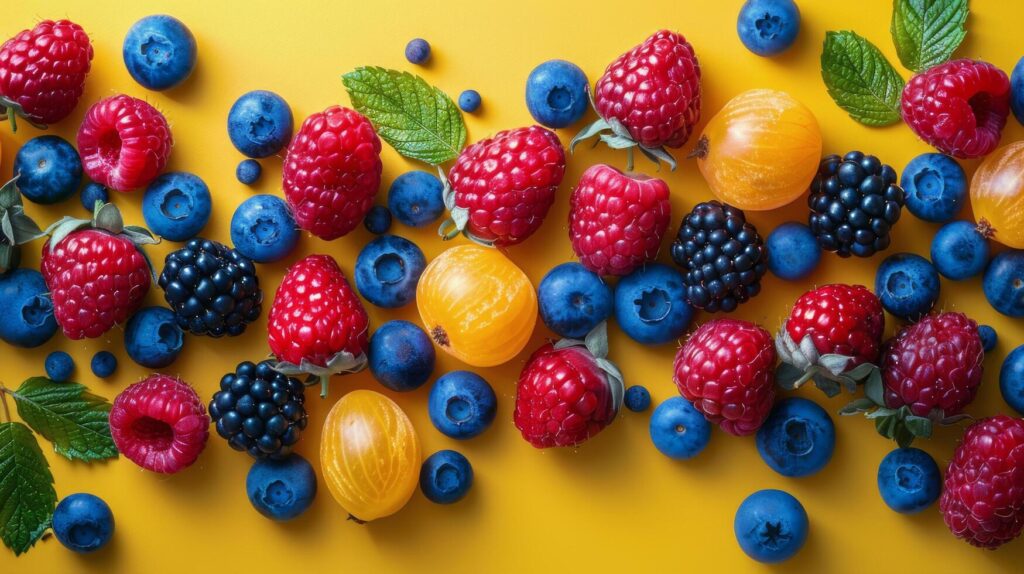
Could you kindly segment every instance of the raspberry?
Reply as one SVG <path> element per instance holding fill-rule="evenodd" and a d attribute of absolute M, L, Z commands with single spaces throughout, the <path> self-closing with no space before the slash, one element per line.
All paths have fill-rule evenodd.
<path fill-rule="evenodd" d="M 610 166 L 599 164 L 586 169 L 570 198 L 569 233 L 574 251 L 586 268 L 600 275 L 626 276 L 643 263 L 655 260 L 671 216 L 670 190 L 664 181 L 638 174 L 625 174 Z"/>
<path fill-rule="evenodd" d="M 119 451 L 139 466 L 158 473 L 173 474 L 193 464 L 204 448 L 208 437 L 210 420 L 199 397 L 191 387 L 178 378 L 160 374 L 154 374 L 128 387 L 115 398 L 109 417 L 111 435 Z"/>
<path fill-rule="evenodd" d="M 109 188 L 124 192 L 144 187 L 154 180 L 166 165 L 173 143 L 170 127 L 162 114 L 152 106 L 144 101 L 125 95 L 118 95 L 99 101 L 89 109 L 78 132 L 77 141 L 84 171 L 90 179 Z"/>
<path fill-rule="evenodd" d="M 902 94 L 901 109 L 903 119 L 920 138 L 944 153 L 961 158 L 974 158 L 986 155 L 996 148 L 1009 113 L 1010 83 L 1005 73 L 989 63 L 967 59 L 959 59 L 935 66 L 914 76 L 905 86 Z"/>
<path fill-rule="evenodd" d="M 732 319 L 716 319 L 703 324 L 677 353 L 674 364 L 674 381 L 680 393 L 710 421 L 717 424 L 726 432 L 736 435 L 749 435 L 755 433 L 768 417 L 775 395 L 775 388 L 773 375 L 776 357 L 771 334 L 753 323 Z"/>

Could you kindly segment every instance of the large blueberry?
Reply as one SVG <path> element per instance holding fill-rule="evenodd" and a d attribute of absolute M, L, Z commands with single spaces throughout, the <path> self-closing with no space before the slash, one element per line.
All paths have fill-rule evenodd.
<path fill-rule="evenodd" d="M 917 513 L 928 507 L 936 501 L 941 493 L 942 481 L 940 470 L 934 459 L 928 453 L 916 448 L 897 448 L 886 455 L 879 466 L 877 477 L 878 489 L 884 501 L 892 510 L 902 513 Z"/>
<path fill-rule="evenodd" d="M 471 465 L 464 455 L 452 450 L 441 450 L 429 456 L 422 465 L 420 475 L 420 488 L 424 495 L 431 501 L 438 504 L 451 504 L 463 498 L 469 490 L 473 481 L 473 471 Z"/>
<path fill-rule="evenodd" d="M 793 0 L 747 0 L 742 7 L 737 18 L 737 32 L 744 46 L 753 53 L 763 56 L 772 56 L 785 51 L 793 44 L 799 32 L 801 20 L 800 12 Z"/>
<path fill-rule="evenodd" d="M 613 306 L 612 290 L 600 277 L 579 263 L 570 262 L 558 265 L 549 271 L 538 286 L 538 298 L 540 315 L 546 325 L 553 331 L 562 337 L 583 339 L 589 331 L 610 316 Z"/>
<path fill-rule="evenodd" d="M 940 153 L 926 153 L 917 156 L 907 164 L 902 174 L 900 182 L 905 194 L 906 208 L 918 218 L 929 222 L 942 223 L 952 220 L 960 210 L 965 201 L 968 184 L 964 170 L 954 158 Z"/>
<path fill-rule="evenodd" d="M 182 330 L 178 325 L 173 312 L 165 307 L 143 307 L 130 318 L 125 328 L 124 341 L 126 352 L 133 361 L 145 367 L 155 369 L 167 367 L 174 362 L 182 350 L 184 339 Z"/>
<path fill-rule="evenodd" d="M 991 306 L 1000 313 L 1012 317 L 1024 317 L 1024 251 L 1018 250 L 1009 250 L 998 254 L 991 261 L 985 273 L 982 286 L 986 297 Z"/>
<path fill-rule="evenodd" d="M 734 532 L 741 549 L 751 558 L 762 563 L 776 563 L 784 561 L 796 554 L 803 546 L 808 535 L 809 523 L 805 509 L 795 497 L 783 491 L 772 489 L 765 489 L 752 494 L 743 501 L 737 510 L 734 521 Z"/>
<path fill-rule="evenodd" d="M 254 508 L 268 518 L 278 521 L 287 521 L 299 516 L 312 504 L 317 492 L 316 473 L 308 461 L 297 454 L 292 454 L 283 459 L 264 458 L 255 461 L 246 478 L 246 490 L 250 501 Z"/>
<path fill-rule="evenodd" d="M 355 280 L 357 289 L 361 295 L 371 303 L 379 307 L 390 308 L 402 307 L 414 300 L 418 281 L 426 265 L 425 257 L 419 247 L 406 239 L 393 235 L 383 235 L 368 243 L 358 255 L 355 268 Z"/>
<path fill-rule="evenodd" d="M 765 244 L 768 251 L 768 268 L 775 275 L 783 280 L 792 281 L 804 278 L 816 268 L 820 261 L 822 251 L 813 233 L 806 225 L 795 222 L 788 222 L 781 225 L 771 232 L 767 238 Z"/>
<path fill-rule="evenodd" d="M 76 493 L 65 497 L 55 508 L 52 519 L 53 531 L 60 543 L 69 549 L 79 553 L 89 553 L 98 550 L 106 545 L 113 535 L 115 525 L 113 515 L 108 505 L 97 496 L 86 493 Z"/>
<path fill-rule="evenodd" d="M 152 232 L 170 241 L 185 241 L 194 237 L 204 228 L 210 218 L 212 203 L 209 189 L 203 180 L 194 174 L 183 172 L 170 172 L 160 176 L 147 187 L 142 202 L 143 217 Z"/>
<path fill-rule="evenodd" d="M 1005 402 L 1019 414 L 1024 415 L 1024 345 L 1016 348 L 1007 355 L 1001 367 L 999 377 L 999 383 L 1001 394 Z"/>
<path fill-rule="evenodd" d="M 369 342 L 369 367 L 375 378 L 383 385 L 393 391 L 403 392 L 415 390 L 424 384 L 432 374 L 436 359 L 434 347 L 431 340 L 421 328 L 411 322 L 400 320 L 393 320 L 384 324 L 375 331 Z"/>
<path fill-rule="evenodd" d="M 83 170 L 79 154 L 69 142 L 56 135 L 46 135 L 33 138 L 24 143 L 15 156 L 13 171 L 18 178 L 17 188 L 26 199 L 39 204 L 54 204 L 69 198 L 77 191 L 81 181 Z"/>
<path fill-rule="evenodd" d="M 445 209 L 443 198 L 443 185 L 437 177 L 427 172 L 421 171 L 412 171 L 401 174 L 393 181 L 388 192 L 388 207 L 395 219 L 408 226 L 415 227 L 421 227 L 436 221 L 443 213 Z"/>
<path fill-rule="evenodd" d="M 437 379 L 430 391 L 428 402 L 428 412 L 431 420 L 437 430 L 449 437 L 457 439 L 468 439 L 478 435 L 488 428 L 495 418 L 497 406 L 496 396 L 491 386 L 480 376 L 469 371 L 458 370 L 449 372 Z"/>
<path fill-rule="evenodd" d="M 831 459 L 835 445 L 835 429 L 832 419 L 824 409 L 810 400 L 795 397 L 783 400 L 776 404 L 755 437 L 759 453 L 768 466 L 780 474 L 790 477 L 800 477 L 812 475 L 824 468 Z"/>
<path fill-rule="evenodd" d="M 1024 124 L 1024 57 L 1021 57 L 1016 64 L 1011 75 L 1011 108 L 1018 122 Z"/>
<path fill-rule="evenodd" d="M 956 221 L 944 225 L 933 238 L 931 246 L 931 259 L 937 271 L 943 276 L 953 280 L 963 280 L 980 274 L 988 264 L 990 247 L 987 239 L 979 232 L 974 224 L 966 221 Z"/>
<path fill-rule="evenodd" d="M 40 272 L 33 269 L 16 269 L 0 276 L 0 339 L 11 345 L 27 348 L 37 347 L 48 341 L 55 333 L 57 328 L 52 301 L 48 294 L 49 290 Z"/>
<path fill-rule="evenodd" d="M 910 321 L 915 321 L 932 310 L 938 299 L 940 290 L 939 275 L 936 269 L 927 259 L 912 253 L 897 253 L 886 258 L 877 269 L 875 283 L 875 291 L 886 311 L 899 318 Z"/>
<path fill-rule="evenodd" d="M 170 89 L 182 83 L 191 75 L 197 60 L 197 47 L 195 38 L 186 25 L 179 20 L 169 15 L 150 15 L 136 22 L 129 30 L 124 40 L 122 51 L 125 66 L 132 77 L 145 88 L 158 91 Z"/>
<path fill-rule="evenodd" d="M 649 425 L 649 434 L 654 445 L 664 455 L 674 459 L 689 459 L 702 452 L 709 442 L 711 434 L 711 426 L 703 414 L 696 410 L 690 402 L 681 397 L 673 397 L 661 403 L 653 412 Z"/>
<path fill-rule="evenodd" d="M 665 264 L 649 263 L 620 280 L 615 293 L 615 315 L 620 328 L 631 338 L 641 343 L 655 345 L 675 340 L 685 332 L 693 318 L 693 310 L 686 300 L 686 293 L 681 274 Z"/>
<path fill-rule="evenodd" d="M 528 109 L 535 120 L 542 125 L 554 129 L 566 127 L 575 123 L 581 118 L 588 108 L 588 100 L 587 91 L 589 82 L 584 72 L 577 65 L 564 60 L 557 59 L 544 62 L 533 69 L 527 79 L 525 96 Z"/>
<path fill-rule="evenodd" d="M 285 258 L 293 252 L 298 242 L 300 234 L 293 216 L 286 202 L 279 197 L 261 194 L 250 197 L 240 204 L 232 216 L 230 233 L 233 244 L 238 251 L 258 263 L 266 263 L 278 261 Z"/>
<path fill-rule="evenodd" d="M 293 132 L 293 115 L 287 102 L 277 94 L 266 90 L 256 90 L 245 93 L 238 98 L 229 111 L 227 122 L 228 134 L 234 146 L 243 154 L 252 158 L 264 158 L 280 152 L 290 140 Z"/>

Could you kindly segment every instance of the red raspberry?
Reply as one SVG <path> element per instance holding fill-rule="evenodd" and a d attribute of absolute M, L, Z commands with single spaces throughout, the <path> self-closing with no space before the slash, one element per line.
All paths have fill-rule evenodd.
<path fill-rule="evenodd" d="M 626 276 L 643 263 L 655 260 L 671 216 L 668 186 L 664 181 L 638 174 L 625 174 L 610 166 L 599 164 L 586 169 L 570 198 L 569 233 L 573 248 L 583 265 L 598 275 Z"/>
<path fill-rule="evenodd" d="M 321 396 L 326 396 L 328 378 L 334 374 L 357 372 L 366 366 L 368 315 L 335 260 L 327 255 L 310 255 L 291 266 L 279 287 L 269 314 L 268 339 L 270 348 L 280 361 L 275 369 L 287 375 L 312 374 L 321 378 Z"/>
<path fill-rule="evenodd" d="M 152 106 L 144 101 L 125 95 L 118 95 L 99 101 L 89 109 L 78 132 L 77 140 L 84 171 L 90 179 L 107 187 L 122 192 L 145 187 L 164 169 L 171 151 L 173 140 L 170 128 L 164 116 Z"/>
<path fill-rule="evenodd" d="M 109 417 L 111 435 L 119 451 L 139 466 L 158 473 L 172 474 L 180 471 L 194 463 L 206 445 L 210 422 L 202 400 L 190 386 L 178 378 L 160 374 L 154 374 L 128 387 L 115 398 Z"/>
<path fill-rule="evenodd" d="M 521 432 L 524 439 L 537 448 L 578 446 L 601 431 L 613 421 L 622 403 L 624 390 L 621 374 L 606 358 L 607 344 L 605 327 L 603 323 L 589 335 L 586 342 L 564 340 L 555 345 L 547 343 L 534 352 L 525 366 L 518 381 L 514 414 L 514 424 Z"/>
<path fill-rule="evenodd" d="M 43 247 L 40 269 L 52 299 L 55 319 L 69 339 L 96 338 L 130 317 L 141 305 L 150 287 L 152 271 L 148 262 L 137 245 L 157 242 L 144 229 L 136 227 L 124 228 L 119 211 L 111 204 L 106 204 L 97 213 L 94 220 L 79 220 L 67 217 L 50 227 L 51 238 Z"/>
<path fill-rule="evenodd" d="M 542 224 L 564 175 L 565 159 L 563 147 L 554 132 L 538 126 L 502 131 L 490 139 L 482 140 L 464 149 L 449 172 L 444 200 L 451 210 L 451 219 L 442 225 L 441 232 L 448 240 L 460 231 L 478 242 L 502 246 L 518 244 L 534 233 Z"/>
<path fill-rule="evenodd" d="M 338 106 L 332 106 L 307 118 L 289 145 L 283 168 L 283 187 L 286 198 L 300 227 L 325 240 L 332 240 L 347 234 L 358 226 L 372 206 L 380 185 L 382 166 L 380 157 L 381 143 L 370 121 L 354 110 Z"/>
<path fill-rule="evenodd" d="M 993 549 L 1019 536 L 1024 526 L 1024 420 L 1001 415 L 980 420 L 968 427 L 947 470 L 943 492 L 939 504 L 945 523 L 954 535 L 975 546 Z"/>
<path fill-rule="evenodd" d="M 906 85 L 902 94 L 901 108 L 903 119 L 919 137 L 942 152 L 961 158 L 971 158 L 985 156 L 996 148 L 1009 113 L 1010 83 L 1005 73 L 989 63 L 967 59 L 959 59 L 936 66 L 914 76 Z"/>
<path fill-rule="evenodd" d="M 771 335 L 765 330 L 750 322 L 733 319 L 716 319 L 703 324 L 677 353 L 674 365 L 674 380 L 680 393 L 712 422 L 717 424 L 726 432 L 736 435 L 751 435 L 759 429 L 769 414 L 775 395 L 775 388 L 773 376 L 776 354 Z"/>
<path fill-rule="evenodd" d="M 56 123 L 68 116 L 76 106 L 83 92 L 86 77 L 90 70 L 93 51 L 89 37 L 80 26 L 67 20 L 53 21 L 47 20 L 41 22 L 32 29 L 23 31 L 0 46 L 0 108 L 7 108 L 6 113 L 13 115 L 22 115 L 32 122 L 43 124 Z"/>

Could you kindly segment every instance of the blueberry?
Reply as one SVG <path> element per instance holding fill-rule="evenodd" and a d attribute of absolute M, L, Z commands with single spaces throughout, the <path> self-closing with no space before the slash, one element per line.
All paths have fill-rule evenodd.
<path fill-rule="evenodd" d="M 290 520 L 302 514 L 312 503 L 317 493 L 317 484 L 315 471 L 308 461 L 297 454 L 292 454 L 282 459 L 263 458 L 255 461 L 246 477 L 246 490 L 250 501 L 254 508 L 266 517 L 278 521 Z"/>
<path fill-rule="evenodd" d="M 90 366 L 93 373 L 96 377 L 103 378 L 110 377 L 116 371 L 117 365 L 117 357 L 108 351 L 99 351 L 93 357 Z"/>
<path fill-rule="evenodd" d="M 429 456 L 423 463 L 420 474 L 420 488 L 424 495 L 431 501 L 438 504 L 451 504 L 463 498 L 467 493 L 472 485 L 473 479 L 473 470 L 468 460 L 462 454 L 452 450 L 441 450 Z"/>
<path fill-rule="evenodd" d="M 284 200 L 272 195 L 261 194 L 250 197 L 240 204 L 233 214 L 231 222 L 231 239 L 236 249 L 242 254 L 258 263 L 266 263 L 278 261 L 285 258 L 293 252 L 298 242 L 300 233 L 290 209 Z"/>
<path fill-rule="evenodd" d="M 740 40 L 749 51 L 761 56 L 772 56 L 786 51 L 794 42 L 799 32 L 801 18 L 799 9 L 792 0 L 747 0 L 741 8 L 737 21 L 737 30 Z"/>
<path fill-rule="evenodd" d="M 1013 70 L 1011 76 L 1011 107 L 1014 115 L 1019 123 L 1024 124 L 1024 57 L 1018 60 Z"/>
<path fill-rule="evenodd" d="M 938 498 L 941 492 L 942 482 L 940 470 L 933 458 L 925 452 L 916 448 L 897 448 L 886 455 L 880 464 L 877 476 L 878 489 L 885 503 L 894 511 L 907 514 L 917 513 L 932 505 Z"/>
<path fill-rule="evenodd" d="M 408 61 L 413 64 L 421 65 L 427 62 L 431 54 L 431 46 L 427 41 L 421 38 L 414 38 L 408 42 L 405 48 L 405 56 Z"/>
<path fill-rule="evenodd" d="M 938 300 L 940 289 L 938 272 L 928 260 L 920 256 L 908 253 L 898 253 L 889 256 L 881 264 L 876 272 L 875 291 L 886 311 L 897 317 L 909 321 L 915 321 L 930 311 Z"/>
<path fill-rule="evenodd" d="M 460 95 L 458 101 L 458 105 L 464 112 L 473 113 L 477 111 L 481 104 L 481 95 L 475 90 L 469 89 L 463 91 Z"/>
<path fill-rule="evenodd" d="M 968 184 L 964 170 L 955 159 L 941 153 L 926 153 L 917 156 L 906 165 L 900 183 L 905 193 L 906 208 L 918 218 L 929 222 L 942 223 L 952 220 L 960 210 L 965 201 Z"/>
<path fill-rule="evenodd" d="M 182 350 L 184 338 L 181 328 L 177 325 L 173 312 L 166 308 L 153 306 L 140 309 L 128 322 L 125 329 L 124 341 L 126 352 L 132 360 L 142 366 L 155 369 L 167 367 L 174 362 Z"/>
<path fill-rule="evenodd" d="M 624 404 L 629 411 L 638 412 L 646 411 L 650 406 L 651 402 L 651 397 L 647 388 L 639 385 L 634 385 L 627 388 L 624 397 Z"/>
<path fill-rule="evenodd" d="M 236 168 L 236 177 L 239 182 L 246 185 L 252 185 L 260 178 L 262 171 L 262 166 L 257 160 L 249 158 L 241 161 Z"/>
<path fill-rule="evenodd" d="M 999 382 L 1001 394 L 1005 402 L 1019 414 L 1024 415 L 1024 345 L 1016 348 L 1007 355 L 1000 369 Z"/>
<path fill-rule="evenodd" d="M 0 276 L 0 340 L 14 346 L 26 348 L 38 347 L 48 341 L 57 330 L 52 301 L 48 294 L 49 290 L 40 272 L 33 269 L 16 269 Z"/>
<path fill-rule="evenodd" d="M 766 240 L 766 247 L 768 251 L 768 267 L 771 272 L 783 280 L 792 281 L 804 278 L 816 268 L 821 258 L 821 249 L 814 235 L 806 225 L 794 222 L 789 222 L 781 225 L 769 234 Z"/>
<path fill-rule="evenodd" d="M 80 200 L 83 206 L 88 212 L 93 213 L 95 209 L 96 202 L 98 201 L 104 204 L 109 202 L 109 194 L 107 189 L 100 184 L 93 182 L 88 182 L 82 189 L 80 193 Z"/>
<path fill-rule="evenodd" d="M 81 161 L 77 151 L 69 142 L 56 135 L 46 135 L 33 138 L 24 143 L 15 156 L 13 171 L 18 178 L 16 186 L 26 199 L 39 204 L 54 204 L 65 200 L 70 197 L 78 190 L 83 172 Z"/>
<path fill-rule="evenodd" d="M 403 392 L 415 390 L 424 384 L 432 374 L 435 363 L 435 351 L 432 341 L 421 328 L 414 324 L 403 320 L 392 320 L 378 328 L 371 338 L 369 344 L 369 368 L 378 382 L 393 391 Z"/>
<path fill-rule="evenodd" d="M 980 325 L 978 328 L 978 333 L 982 343 L 984 352 L 988 353 L 995 349 L 998 341 L 997 333 L 994 328 L 988 325 Z"/>
<path fill-rule="evenodd" d="M 106 545 L 113 535 L 115 526 L 113 515 L 108 505 L 100 498 L 88 493 L 76 493 L 66 497 L 57 504 L 52 517 L 52 526 L 55 535 L 62 545 L 71 550 L 81 553 L 89 553 L 98 550 Z"/>
<path fill-rule="evenodd" d="M 580 264 L 574 262 L 560 264 L 548 272 L 542 280 L 538 288 L 538 298 L 540 315 L 546 325 L 558 335 L 568 338 L 582 339 L 597 325 L 608 318 L 613 308 L 612 290 L 600 277 Z"/>
<path fill-rule="evenodd" d="M 777 403 L 756 435 L 756 445 L 763 460 L 774 470 L 783 476 L 794 477 L 808 476 L 816 473 L 826 466 L 833 454 L 835 445 L 835 429 L 832 419 L 824 409 L 812 401 L 801 398 L 788 398 Z"/>
<path fill-rule="evenodd" d="M 955 221 L 944 225 L 934 236 L 931 246 L 931 259 L 937 271 L 943 276 L 953 280 L 964 280 L 982 273 L 988 263 L 990 250 L 988 240 L 979 232 L 974 224 L 966 221 Z"/>
<path fill-rule="evenodd" d="M 576 65 L 567 61 L 558 59 L 546 61 L 534 68 L 527 79 L 525 96 L 528 109 L 537 122 L 552 129 L 563 128 L 575 123 L 583 116 L 588 107 L 587 91 L 589 83 L 585 73 Z"/>
<path fill-rule="evenodd" d="M 399 176 L 392 183 L 388 192 L 388 207 L 395 218 L 405 225 L 413 227 L 421 227 L 436 221 L 444 212 L 445 208 L 443 198 L 443 185 L 437 177 L 424 171 L 410 171 Z"/>
<path fill-rule="evenodd" d="M 390 229 L 392 222 L 392 215 L 390 210 L 386 206 L 375 205 L 369 211 L 364 219 L 364 225 L 368 231 L 379 236 L 385 233 Z"/>
<path fill-rule="evenodd" d="M 652 442 L 661 453 L 671 458 L 682 460 L 692 458 L 704 450 L 710 440 L 711 426 L 705 417 L 693 407 L 691 403 L 682 397 L 673 397 L 664 401 L 654 411 L 649 422 L 649 431 Z"/>
<path fill-rule="evenodd" d="M 426 265 L 426 259 L 419 247 L 406 239 L 393 235 L 383 235 L 373 240 L 362 249 L 357 258 L 355 268 L 355 280 L 357 289 L 363 297 L 376 306 L 386 308 L 396 308 L 404 306 L 415 299 L 417 282 Z"/>
<path fill-rule="evenodd" d="M 430 418 L 437 430 L 449 437 L 457 439 L 468 439 L 477 436 L 489 427 L 495 418 L 497 405 L 495 393 L 490 385 L 480 376 L 472 372 L 459 370 L 449 372 L 437 379 L 430 391 L 428 403 L 428 410 Z"/>
<path fill-rule="evenodd" d="M 806 511 L 796 498 L 782 490 L 764 489 L 753 493 L 742 502 L 736 513 L 734 521 L 734 533 L 741 548 L 751 559 L 764 563 L 779 563 L 791 558 L 801 549 L 807 538 L 809 525 Z"/>
<path fill-rule="evenodd" d="M 227 122 L 228 134 L 234 146 L 243 154 L 251 158 L 263 158 L 276 154 L 282 150 L 291 138 L 293 130 L 293 116 L 289 106 L 285 100 L 275 93 L 264 90 L 255 90 L 244 94 L 238 98 L 229 111 Z"/>
<path fill-rule="evenodd" d="M 998 254 L 991 261 L 984 275 L 982 286 L 986 297 L 990 305 L 999 312 L 1010 317 L 1024 317 L 1024 251 L 1018 250 L 1009 250 Z"/>
<path fill-rule="evenodd" d="M 74 371 L 75 367 L 74 361 L 70 355 L 63 351 L 54 351 L 47 355 L 44 365 L 48 378 L 56 382 L 66 382 L 70 380 Z"/>
<path fill-rule="evenodd" d="M 206 184 L 196 175 L 185 172 L 170 172 L 160 176 L 147 187 L 142 202 L 143 217 L 152 232 L 170 241 L 185 241 L 194 237 L 203 229 L 209 220 L 212 206 L 210 193 Z"/>
<path fill-rule="evenodd" d="M 136 22 L 128 31 L 123 44 L 122 53 L 125 65 L 129 73 L 139 84 L 148 89 L 160 91 L 169 89 L 181 84 L 190 76 L 195 67 L 197 59 L 197 48 L 195 38 L 185 24 L 172 16 L 164 15 L 150 15 Z"/>
<path fill-rule="evenodd" d="M 650 263 L 620 280 L 615 293 L 615 313 L 618 324 L 627 335 L 640 343 L 656 345 L 677 339 L 687 330 L 694 313 L 692 308 L 686 301 L 686 293 L 681 275 L 672 268 L 660 263 Z"/>

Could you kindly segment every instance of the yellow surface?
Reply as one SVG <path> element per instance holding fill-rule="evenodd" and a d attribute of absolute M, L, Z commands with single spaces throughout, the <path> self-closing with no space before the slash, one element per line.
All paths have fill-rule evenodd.
<path fill-rule="evenodd" d="M 648 414 L 623 413 L 607 430 L 577 451 L 537 451 L 523 441 L 511 423 L 515 379 L 527 355 L 552 333 L 540 325 L 527 349 L 505 367 L 478 370 L 495 386 L 500 402 L 496 424 L 478 439 L 459 444 L 433 430 L 425 410 L 429 386 L 407 395 L 389 394 L 409 413 L 427 452 L 457 447 L 473 462 L 477 480 L 469 497 L 454 506 L 435 506 L 418 493 L 398 515 L 362 527 L 349 521 L 323 486 L 312 509 L 291 524 L 275 524 L 251 509 L 243 488 L 250 461 L 215 435 L 195 466 L 171 478 L 149 474 L 126 460 L 89 466 L 69 463 L 48 451 L 59 495 L 88 490 L 110 502 L 118 526 L 112 545 L 94 556 L 76 556 L 50 538 L 19 559 L 0 549 L 0 572 L 238 572 L 315 570 L 337 572 L 441 571 L 906 572 L 1005 572 L 1021 568 L 1024 546 L 1020 540 L 994 553 L 975 549 L 949 535 L 935 507 L 911 518 L 893 513 L 880 501 L 875 484 L 877 464 L 891 446 L 862 419 L 837 419 L 837 451 L 830 465 L 815 477 L 796 480 L 777 476 L 759 458 L 753 440 L 715 432 L 707 450 L 695 460 L 677 463 L 658 454 L 647 437 Z M 552 57 L 579 63 L 593 82 L 611 60 L 662 26 L 680 31 L 694 44 L 703 70 L 704 118 L 709 118 L 732 96 L 751 87 L 788 90 L 814 111 L 822 127 L 826 152 L 871 151 L 898 169 L 927 148 L 903 125 L 871 130 L 855 123 L 830 101 L 818 73 L 820 45 L 828 29 L 856 29 L 897 62 L 888 31 L 891 2 L 872 0 L 844 4 L 804 1 L 802 32 L 790 53 L 769 61 L 746 52 L 734 33 L 739 1 L 653 0 L 647 2 L 463 1 L 434 5 L 429 2 L 91 2 L 36 0 L 5 3 L 0 34 L 7 37 L 45 17 L 72 17 L 89 31 L 97 53 L 85 96 L 72 117 L 51 131 L 71 138 L 89 103 L 120 91 L 147 99 L 165 112 L 176 136 L 169 169 L 194 171 L 208 182 L 216 202 L 207 235 L 226 242 L 233 207 L 254 192 L 233 179 L 239 156 L 228 140 L 224 118 L 234 98 L 248 89 L 271 88 L 291 102 L 297 121 L 332 104 L 349 104 L 339 76 L 359 65 L 373 64 L 415 71 L 455 96 L 464 88 L 477 88 L 485 100 L 480 114 L 466 116 L 471 141 L 531 121 L 523 101 L 524 80 L 534 65 Z M 189 25 L 199 41 L 199 65 L 191 81 L 170 93 L 149 93 L 133 82 L 121 62 L 121 41 L 131 22 L 154 12 L 171 12 Z M 811 519 L 810 538 L 800 554 L 782 568 L 757 565 L 740 552 L 731 530 L 734 511 L 745 495 L 766 486 L 789 490 L 803 502 Z M 43 358 L 51 350 L 64 349 L 76 357 L 80 379 L 108 398 L 147 373 L 123 356 L 120 329 L 97 341 L 72 342 L 59 337 L 37 350 L 2 349 L 2 377 L 9 386 L 42 372 Z M 556 203 L 539 233 L 509 252 L 536 284 L 551 266 L 573 258 L 565 227 L 569 190 L 586 167 L 601 160 L 624 166 L 624 154 L 583 148 L 571 160 Z M 235 340 L 187 337 L 185 354 L 167 372 L 180 374 L 208 398 L 222 375 L 240 361 L 266 356 L 262 322 Z M 1024 327 L 1001 317 L 985 303 L 977 279 L 957 284 L 944 281 L 941 308 L 961 310 L 998 328 L 1001 346 L 987 359 L 986 381 L 970 411 L 980 416 L 1008 411 L 996 387 L 999 362 L 1024 336 Z M 984 58 L 1009 71 L 1024 50 L 1018 30 L 1024 6 L 990 0 L 975 0 L 961 55 Z M 788 284 L 766 277 L 762 294 L 737 314 L 775 330 L 793 301 L 810 285 L 836 281 L 871 282 L 880 257 L 849 262 L 829 255 L 810 281 Z M 611 353 L 630 383 L 645 384 L 658 402 L 675 395 L 670 366 L 676 345 L 643 348 L 613 328 Z M 349 388 L 380 388 L 367 373 L 336 380 L 326 402 L 309 393 L 310 427 L 298 450 L 317 466 L 318 430 L 332 402 Z M 691 160 L 673 174 L 663 173 L 673 191 L 674 220 L 711 194 Z M 297 253 L 329 252 L 350 275 L 357 252 L 370 236 L 361 228 L 330 244 L 306 236 Z M 897 227 L 893 249 L 925 253 L 935 227 L 906 216 Z M 88 374 L 88 359 L 101 348 L 118 352 L 122 364 L 112 381 L 97 381 Z M 432 41 L 433 63 L 422 69 L 404 62 L 404 42 L 419 35 Z M 785 209 L 750 216 L 764 234 L 785 220 L 806 217 L 800 200 Z M 16 136 L 0 128 L 5 176 L 19 144 L 38 133 L 24 123 Z M 924 447 L 945 465 L 960 431 L 946 428 Z M 444 248 L 432 231 L 397 227 L 395 231 L 418 242 L 430 258 Z M 267 159 L 257 191 L 280 194 L 280 159 Z M 384 186 L 403 171 L 423 166 L 404 161 L 384 146 Z M 52 208 L 28 207 L 43 221 L 82 211 L 76 199 Z M 284 263 L 259 268 L 268 302 L 286 268 Z M 394 317 L 418 321 L 414 304 L 394 313 L 367 306 L 374 326 Z M 130 220 L 141 223 L 137 194 L 114 198 Z M 1024 139 L 1024 129 L 1011 119 L 1002 142 Z M 439 352 L 437 374 L 463 365 Z M 166 243 L 150 250 L 157 261 L 176 245 Z M 37 265 L 39 244 L 29 247 L 26 265 Z M 161 292 L 154 288 L 146 302 L 161 304 Z M 579 126 L 559 132 L 566 143 Z M 825 404 L 834 413 L 844 400 L 838 399 Z"/>

